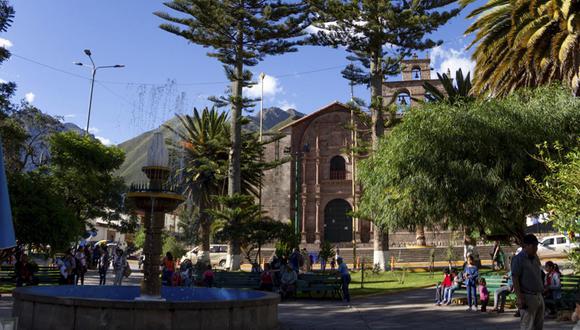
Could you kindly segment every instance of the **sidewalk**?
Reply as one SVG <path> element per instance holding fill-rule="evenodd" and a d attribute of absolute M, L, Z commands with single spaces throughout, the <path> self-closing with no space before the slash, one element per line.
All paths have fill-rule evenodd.
<path fill-rule="evenodd" d="M 467 306 L 452 306 L 438 307 L 433 304 L 434 294 L 433 289 L 420 289 L 406 292 L 368 297 L 358 297 L 353 299 L 349 308 L 345 303 L 334 301 L 297 300 L 280 303 L 279 314 L 280 329 L 385 329 L 437 329 L 441 330 L 464 329 L 519 329 L 519 318 L 513 317 L 513 311 L 507 311 L 503 314 L 496 314 L 466 311 Z M 573 323 L 557 322 L 553 320 L 546 320 L 544 330 L 567 329 L 573 329 Z"/>

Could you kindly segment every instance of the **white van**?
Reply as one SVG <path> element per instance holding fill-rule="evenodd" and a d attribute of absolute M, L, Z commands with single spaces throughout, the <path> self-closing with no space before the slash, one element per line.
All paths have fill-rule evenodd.
<path fill-rule="evenodd" d="M 218 244 L 211 244 L 209 249 L 210 255 L 210 259 L 212 266 L 218 266 L 222 268 L 225 267 L 228 250 L 228 245 Z M 190 261 L 195 264 L 197 261 L 199 251 L 201 251 L 201 246 L 197 246 L 189 251 L 182 257 L 181 262 L 182 262 L 186 259 L 192 260 Z"/>

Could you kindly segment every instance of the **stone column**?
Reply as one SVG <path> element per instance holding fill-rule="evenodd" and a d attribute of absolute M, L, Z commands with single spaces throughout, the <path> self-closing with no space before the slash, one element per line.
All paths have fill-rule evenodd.
<path fill-rule="evenodd" d="M 320 244 L 321 240 L 320 229 L 319 225 L 320 213 L 320 204 L 321 204 L 319 199 L 317 199 L 316 202 L 316 223 L 315 240 L 315 244 Z"/>
<path fill-rule="evenodd" d="M 302 199 L 302 221 L 301 240 L 301 244 L 306 244 L 307 240 L 306 235 L 307 235 L 306 228 L 306 217 L 307 213 L 306 211 L 307 203 L 307 199 L 306 194 L 303 194 Z"/>
<path fill-rule="evenodd" d="M 164 226 L 165 215 L 164 212 L 155 211 L 156 201 L 152 198 L 153 207 L 154 211 L 151 218 L 151 211 L 147 212 L 145 216 L 145 233 L 146 237 L 145 242 L 145 250 L 144 277 L 141 284 L 141 288 L 142 296 L 159 297 L 161 296 L 161 291 L 160 272 L 159 268 L 160 264 L 160 258 L 162 254 L 162 230 Z"/>

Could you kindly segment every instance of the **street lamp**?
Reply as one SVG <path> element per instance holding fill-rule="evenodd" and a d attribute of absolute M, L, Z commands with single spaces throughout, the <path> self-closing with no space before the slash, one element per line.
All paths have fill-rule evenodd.
<path fill-rule="evenodd" d="M 86 129 L 86 134 L 89 135 L 89 128 L 91 112 L 93 95 L 94 86 L 95 78 L 97 70 L 101 69 L 110 68 L 122 68 L 126 66 L 121 64 L 102 66 L 96 66 L 92 58 L 92 54 L 89 49 L 85 49 L 84 52 L 87 55 L 91 62 L 92 77 L 91 82 L 90 94 L 88 110 L 88 115 Z M 89 66 L 79 62 L 73 62 L 75 65 L 88 67 Z"/>
<path fill-rule="evenodd" d="M 260 72 L 261 86 L 261 91 L 260 108 L 260 112 L 259 131 L 259 141 L 262 142 L 263 128 L 263 106 L 264 86 L 264 80 L 266 75 L 262 72 L 261 74 Z"/>

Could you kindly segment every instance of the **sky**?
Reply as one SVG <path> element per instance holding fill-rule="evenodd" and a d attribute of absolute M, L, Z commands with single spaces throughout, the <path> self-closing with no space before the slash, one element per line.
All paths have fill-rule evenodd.
<path fill-rule="evenodd" d="M 216 59 L 205 56 L 208 50 L 160 29 L 161 19 L 152 14 L 157 10 L 169 11 L 160 0 L 11 0 L 16 13 L 14 22 L 7 32 L 0 34 L 0 45 L 8 48 L 14 55 L 0 67 L 0 81 L 14 81 L 18 87 L 15 101 L 25 100 L 48 114 L 60 116 L 63 121 L 75 123 L 82 128 L 86 127 L 88 109 L 91 71 L 88 67 L 74 65 L 73 62 L 91 63 L 82 50 L 89 49 L 97 66 L 124 64 L 124 68 L 101 69 L 97 71 L 89 130 L 105 144 L 118 144 L 144 132 L 155 128 L 176 114 L 190 113 L 192 109 L 212 105 L 206 98 L 213 95 L 223 95 L 228 85 L 222 66 Z M 304 113 L 310 113 L 334 101 L 347 101 L 350 97 L 350 88 L 340 72 L 347 63 L 345 49 L 308 46 L 299 48 L 298 52 L 268 57 L 257 66 L 250 68 L 257 82 L 260 72 L 264 72 L 264 107 L 276 106 L 284 109 L 293 108 Z M 436 39 L 445 41 L 442 45 L 418 56 L 431 58 L 432 73 L 458 70 L 472 71 L 474 63 L 471 59 L 471 50 L 465 48 L 473 37 L 462 34 L 470 23 L 465 16 L 484 1 L 478 0 L 431 36 Z M 355 96 L 368 100 L 369 92 L 365 87 L 356 87 Z M 260 85 L 246 91 L 248 96 L 260 97 Z"/>

